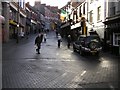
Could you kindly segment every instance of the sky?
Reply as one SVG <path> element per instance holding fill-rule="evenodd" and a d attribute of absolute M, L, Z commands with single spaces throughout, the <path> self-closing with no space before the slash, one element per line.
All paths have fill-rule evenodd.
<path fill-rule="evenodd" d="M 66 5 L 68 1 L 71 1 L 69 0 L 41 0 L 41 3 L 44 4 L 52 6 L 58 6 L 58 8 L 61 8 Z M 30 2 L 30 5 L 34 6 L 32 5 L 34 5 L 34 1 L 40 1 L 38 0 L 25 0 L 25 2 Z"/>

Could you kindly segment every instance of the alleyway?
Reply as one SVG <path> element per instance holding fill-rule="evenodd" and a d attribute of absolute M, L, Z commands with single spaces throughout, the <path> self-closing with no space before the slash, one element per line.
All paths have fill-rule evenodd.
<path fill-rule="evenodd" d="M 55 35 L 55 32 L 49 32 L 47 37 L 47 41 L 45 44 L 43 41 L 42 45 L 41 54 L 36 54 L 34 46 L 34 40 L 36 35 L 32 35 L 27 41 L 27 39 L 23 40 L 20 41 L 19 44 L 14 43 L 6 44 L 3 45 L 3 57 L 2 62 L 3 60 L 2 67 L 2 76 L 3 88 L 84 88 L 81 90 L 86 90 L 86 88 L 108 88 L 108 90 L 114 90 L 116 89 L 113 89 L 118 87 L 117 83 L 118 81 L 118 58 L 108 54 L 104 53 L 102 53 L 100 57 L 95 57 L 89 56 L 83 57 L 79 55 L 79 54 L 72 51 L 72 48 L 68 49 L 66 44 L 63 39 L 61 48 L 57 48 L 57 39 Z"/>

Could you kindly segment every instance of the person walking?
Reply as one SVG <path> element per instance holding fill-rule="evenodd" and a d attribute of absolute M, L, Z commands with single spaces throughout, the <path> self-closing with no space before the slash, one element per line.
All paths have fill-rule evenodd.
<path fill-rule="evenodd" d="M 61 38 L 60 34 L 58 34 L 58 48 L 60 48 L 60 45 L 62 41 Z"/>
<path fill-rule="evenodd" d="M 44 42 L 46 42 L 47 35 L 48 34 L 44 33 Z"/>
<path fill-rule="evenodd" d="M 68 48 L 70 48 L 71 41 L 71 37 L 72 36 L 68 35 L 67 40 L 68 44 L 67 45 Z"/>
<path fill-rule="evenodd" d="M 35 39 L 35 45 L 37 46 L 36 51 L 39 55 L 40 54 L 41 42 L 42 44 L 43 37 L 42 33 L 39 33 L 37 37 Z"/>

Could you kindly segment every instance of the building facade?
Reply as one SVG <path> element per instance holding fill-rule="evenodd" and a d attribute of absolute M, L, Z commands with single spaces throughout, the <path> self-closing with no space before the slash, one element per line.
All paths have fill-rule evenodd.
<path fill-rule="evenodd" d="M 76 2 L 77 6 L 74 7 L 71 13 L 70 19 L 71 18 L 72 19 L 71 30 L 73 31 L 74 35 L 74 39 L 76 40 L 79 35 L 88 35 L 87 30 L 88 26 L 87 22 L 88 16 L 88 12 L 87 14 L 88 10 L 88 2 L 86 0 L 82 0 L 80 3 L 80 0 L 77 4 Z"/>
<path fill-rule="evenodd" d="M 2 2 L 2 16 L 4 16 L 5 20 L 4 24 L 2 24 L 2 42 L 7 42 L 9 39 L 9 11 L 10 7 L 9 2 Z"/>
<path fill-rule="evenodd" d="M 26 13 L 24 8 L 20 7 L 20 3 L 16 2 L 18 3 L 14 2 L 10 2 L 9 18 L 9 35 L 10 39 L 14 39 L 12 38 L 16 39 L 18 35 L 19 38 L 23 32 L 25 35 L 26 30 L 25 32 L 26 28 Z M 18 5 L 19 3 L 19 7 Z"/>
<path fill-rule="evenodd" d="M 88 10 L 87 11 L 88 7 L 88 4 L 86 0 L 78 1 L 80 0 L 73 1 L 75 0 L 70 0 L 72 1 L 68 2 L 68 4 L 62 8 L 61 9 L 66 11 L 67 13 L 68 11 L 68 14 L 64 21 L 62 22 L 61 29 L 63 33 L 65 36 L 65 37 L 69 36 L 67 35 L 70 34 L 72 38 L 73 42 L 74 41 L 76 40 L 78 36 L 82 34 L 87 35 L 87 25 L 86 27 L 87 23 L 88 13 L 87 14 Z"/>
<path fill-rule="evenodd" d="M 87 0 L 88 2 L 88 31 L 92 30 L 96 31 L 98 35 L 99 35 L 101 39 L 104 39 L 104 32 L 105 26 L 103 22 L 105 21 L 106 13 L 105 15 L 106 10 L 105 3 L 106 5 L 106 0 Z"/>
<path fill-rule="evenodd" d="M 40 25 L 42 32 L 44 30 L 45 26 L 45 4 L 41 4 L 41 1 L 35 1 L 35 3 L 34 8 L 38 10 L 40 19 Z"/>
<path fill-rule="evenodd" d="M 51 30 L 51 24 L 50 26 L 51 20 L 50 22 L 51 15 L 51 11 L 47 8 L 49 7 L 45 7 L 45 30 Z"/>
<path fill-rule="evenodd" d="M 105 31 L 105 43 L 106 51 L 109 51 L 114 54 L 119 55 L 120 55 L 120 1 L 119 0 L 115 2 L 109 2 L 109 0 L 106 0 L 106 12 L 107 10 L 106 15 L 106 21 L 104 22 L 106 26 Z"/>
<path fill-rule="evenodd" d="M 45 30 L 54 30 L 56 27 L 56 23 L 57 23 L 59 19 L 59 15 L 57 14 L 58 10 L 58 7 L 50 6 L 45 5 L 47 4 L 41 4 L 41 1 L 36 1 L 34 6 L 37 10 L 38 8 L 38 10 L 41 14 L 41 20 L 42 28 Z"/>
<path fill-rule="evenodd" d="M 25 31 L 26 22 L 25 24 L 26 20 L 26 14 L 24 8 L 20 7 L 20 3 L 16 0 L 12 0 L 11 2 L 6 1 L 8 2 L 2 2 L 2 6 L 3 10 L 2 9 L 2 14 L 5 18 L 5 22 L 3 26 L 2 35 L 3 42 L 8 42 L 10 38 L 11 39 L 16 39 L 16 38 L 18 39 L 22 32 L 26 32 Z M 25 2 L 20 2 L 23 3 Z"/>
<path fill-rule="evenodd" d="M 62 37 L 65 37 L 66 38 L 68 36 L 68 34 L 70 34 L 71 32 L 70 30 L 71 30 L 71 22 L 72 22 L 72 19 L 70 19 L 70 16 L 71 16 L 71 11 L 72 11 L 72 8 L 74 8 L 72 7 L 72 2 L 69 2 L 65 6 L 60 9 L 60 19 L 61 19 L 60 33 L 61 33 Z M 66 17 L 63 17 L 65 15 L 61 16 L 62 11 L 63 12 L 63 14 L 65 13 L 66 14 L 67 13 L 67 16 Z M 69 12 L 68 14 L 67 12 Z M 72 34 L 71 35 L 72 35 Z"/>

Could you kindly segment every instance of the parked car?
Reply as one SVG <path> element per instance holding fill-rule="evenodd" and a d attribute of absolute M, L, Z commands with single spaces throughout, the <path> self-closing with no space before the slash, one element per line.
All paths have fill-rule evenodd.
<path fill-rule="evenodd" d="M 89 35 L 91 36 L 80 35 L 77 40 L 77 42 L 76 40 L 73 44 L 73 50 L 75 51 L 79 51 L 80 55 L 85 55 L 85 53 L 91 53 L 93 55 L 99 55 L 99 54 L 102 49 L 101 41 L 98 35 Z"/>

